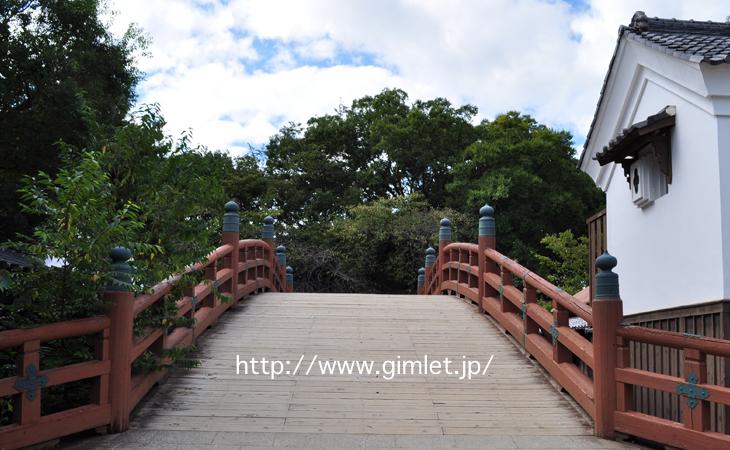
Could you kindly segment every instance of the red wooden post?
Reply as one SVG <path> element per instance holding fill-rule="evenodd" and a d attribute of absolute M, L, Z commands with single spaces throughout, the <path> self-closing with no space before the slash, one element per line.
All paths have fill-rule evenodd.
<path fill-rule="evenodd" d="M 479 300 L 478 305 L 480 313 L 484 311 L 483 302 L 487 292 L 486 280 L 484 275 L 494 264 L 489 264 L 485 255 L 485 250 L 496 248 L 496 231 L 494 215 L 494 208 L 486 204 L 479 210 L 480 217 L 479 222 L 478 245 L 479 285 Z"/>
<path fill-rule="evenodd" d="M 618 275 L 611 271 L 617 264 L 616 258 L 605 252 L 595 260 L 600 272 L 596 275 L 595 296 L 592 304 L 593 322 L 594 368 L 595 434 L 600 437 L 610 439 L 614 438 L 614 414 L 617 407 L 617 397 L 615 371 L 617 364 L 617 330 L 623 317 L 622 303 L 619 293 Z"/>
<path fill-rule="evenodd" d="M 432 278 L 435 276 L 434 267 L 436 260 L 436 251 L 433 247 L 429 246 L 425 252 L 425 267 L 424 288 L 425 294 L 432 294 L 430 287 Z"/>
<path fill-rule="evenodd" d="M 287 265 L 286 252 L 286 248 L 284 245 L 280 245 L 276 248 L 277 272 L 279 275 L 279 279 L 283 285 L 279 286 L 281 292 L 287 292 L 288 290 L 286 279 L 286 269 Z"/>
<path fill-rule="evenodd" d="M 286 270 L 286 275 L 287 291 L 285 292 L 293 292 L 294 288 L 294 277 L 293 272 L 294 274 L 293 268 L 287 265 Z"/>
<path fill-rule="evenodd" d="M 702 432 L 710 428 L 710 404 L 704 400 L 707 396 L 706 391 L 696 386 L 699 384 L 703 384 L 707 383 L 707 372 L 706 355 L 698 350 L 694 349 L 684 348 L 684 364 L 683 371 L 687 384 L 680 387 L 682 410 L 682 416 L 685 427 L 693 430 Z"/>
<path fill-rule="evenodd" d="M 445 264 L 450 260 L 449 255 L 446 254 L 445 247 L 451 243 L 452 236 L 451 223 L 447 217 L 440 220 L 439 236 L 438 257 L 438 266 L 437 271 L 438 283 L 440 284 L 450 279 L 449 275 L 445 275 Z M 437 285 L 436 290 L 441 294 L 441 287 Z"/>
<path fill-rule="evenodd" d="M 272 287 L 274 284 L 274 280 L 273 271 L 275 270 L 274 257 L 274 219 L 271 215 L 264 218 L 262 230 L 262 240 L 269 245 L 268 257 L 267 258 L 265 248 L 263 257 L 267 259 L 269 263 L 268 279 L 270 280 Z"/>
<path fill-rule="evenodd" d="M 132 269 L 128 262 L 132 252 L 122 247 L 117 247 L 112 250 L 110 255 L 112 260 L 110 277 L 110 281 L 104 293 L 104 299 L 109 306 L 108 313 L 110 320 L 109 340 L 110 344 L 110 363 L 109 398 L 111 409 L 111 417 L 110 432 L 120 432 L 126 430 L 129 426 L 130 405 L 129 400 L 131 393 L 131 354 L 133 341 L 134 303 L 134 296 L 131 291 Z"/>
<path fill-rule="evenodd" d="M 425 269 L 426 268 L 422 267 L 418 269 L 417 288 L 417 295 L 421 295 L 424 294 L 425 274 Z"/>
<path fill-rule="evenodd" d="M 229 289 L 231 300 L 233 302 L 238 301 L 239 272 L 239 253 L 240 231 L 240 226 L 239 205 L 233 201 L 229 201 L 225 206 L 225 210 L 222 227 L 222 244 L 232 246 L 232 251 L 224 260 L 224 267 L 232 270 Z"/>

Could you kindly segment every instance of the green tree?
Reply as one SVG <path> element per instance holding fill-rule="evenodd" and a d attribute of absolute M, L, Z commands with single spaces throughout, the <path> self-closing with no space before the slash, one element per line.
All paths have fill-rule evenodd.
<path fill-rule="evenodd" d="M 350 208 L 346 216 L 338 218 L 326 227 L 318 226 L 316 234 L 309 228 L 302 233 L 292 235 L 293 241 L 289 246 L 292 265 L 296 268 L 297 291 L 317 292 L 415 293 L 417 269 L 423 265 L 425 249 L 430 245 L 437 246 L 439 221 L 444 217 L 449 217 L 454 225 L 454 238 L 464 240 L 468 238 L 472 224 L 467 216 L 453 210 L 432 208 L 419 193 L 414 195 L 385 198 Z"/>
<path fill-rule="evenodd" d="M 103 148 L 103 166 L 110 178 L 115 206 L 119 208 L 130 202 L 138 206 L 139 220 L 145 224 L 136 239 L 142 242 L 158 245 L 161 251 L 144 255 L 135 255 L 139 282 L 148 287 L 174 273 L 182 272 L 187 265 L 205 255 L 219 245 L 221 208 L 228 199 L 222 180 L 229 179 L 234 170 L 232 161 L 228 155 L 190 144 L 191 136 L 185 133 L 177 141 L 164 134 L 165 121 L 156 105 L 143 107 L 132 114 L 129 121 L 117 130 L 114 136 Z"/>
<path fill-rule="evenodd" d="M 588 286 L 587 260 L 588 256 L 588 239 L 584 236 L 577 237 L 569 230 L 560 233 L 547 235 L 540 241 L 548 251 L 548 255 L 540 254 L 535 255 L 542 267 L 547 269 L 547 279 L 553 284 L 562 288 L 573 295 Z"/>
<path fill-rule="evenodd" d="M 510 112 L 478 126 L 479 139 L 463 151 L 453 171 L 453 180 L 448 187 L 451 196 L 448 206 L 473 215 L 486 201 L 495 207 L 499 249 L 503 253 L 536 270 L 541 270 L 534 254 L 542 250 L 540 242 L 544 236 L 570 230 L 576 236 L 583 236 L 586 232 L 585 218 L 603 207 L 604 195 L 587 175 L 578 170 L 570 134 L 564 131 L 556 131 L 538 123 L 530 116 Z"/>
<path fill-rule="evenodd" d="M 34 175 L 41 170 L 53 176 L 61 163 L 58 141 L 62 141 L 78 149 L 95 148 L 99 138 L 111 136 L 115 127 L 121 124 L 134 99 L 134 88 L 140 76 L 133 63 L 134 54 L 143 42 L 133 28 L 121 39 L 113 38 L 100 18 L 100 0 L 61 1 L 51 0 L 6 0 L 0 3 L 0 131 L 0 189 L 3 194 L 0 203 L 0 242 L 14 237 L 16 232 L 29 233 L 34 223 L 30 217 L 22 213 L 18 207 L 20 180 L 27 175 Z"/>
<path fill-rule="evenodd" d="M 26 178 L 22 192 L 24 213 L 40 219 L 31 236 L 13 242 L 12 246 L 32 258 L 35 263 L 32 271 L 11 273 L 10 291 L 14 300 L 0 308 L 0 316 L 9 326 L 72 319 L 98 313 L 101 302 L 100 295 L 107 271 L 109 250 L 115 245 L 124 245 L 132 250 L 135 269 L 135 288 L 141 292 L 174 273 L 181 273 L 192 263 L 204 257 L 220 243 L 220 220 L 223 205 L 227 199 L 221 182 L 233 169 L 231 160 L 227 155 L 209 152 L 202 148 L 190 148 L 187 136 L 175 142 L 163 134 L 164 121 L 156 107 L 147 107 L 134 114 L 98 152 L 83 152 L 78 161 L 79 150 L 65 147 L 63 165 L 55 177 L 42 173 L 33 178 Z M 57 260 L 61 267 L 46 266 L 47 259 Z"/>
<path fill-rule="evenodd" d="M 272 138 L 267 147 L 266 172 L 272 179 L 275 204 L 282 212 L 284 221 L 304 225 L 328 220 L 346 213 L 348 208 L 373 200 L 420 192 L 431 205 L 441 206 L 445 201 L 445 184 L 452 178 L 449 169 L 455 162 L 459 152 L 475 139 L 476 133 L 470 121 L 476 111 L 475 107 L 468 105 L 456 108 L 442 98 L 408 104 L 407 93 L 396 89 L 387 89 L 375 96 L 368 96 L 355 100 L 350 107 L 341 106 L 334 114 L 310 118 L 305 128 L 292 123 L 284 127 Z"/>
<path fill-rule="evenodd" d="M 0 306 L 0 328 L 18 328 L 38 324 L 91 316 L 101 312 L 103 305 L 100 293 L 107 280 L 109 250 L 120 243 L 136 249 L 138 254 L 157 252 L 157 247 L 142 244 L 136 239 L 145 224 L 140 220 L 138 205 L 127 203 L 117 210 L 112 193 L 112 185 L 100 162 L 102 154 L 84 153 L 78 163 L 76 155 L 64 158 L 68 163 L 53 177 L 42 172 L 35 177 L 26 179 L 22 190 L 24 213 L 43 218 L 29 240 L 14 242 L 13 247 L 28 256 L 33 264 L 32 270 L 6 273 L 11 279 L 8 287 L 15 301 Z"/>

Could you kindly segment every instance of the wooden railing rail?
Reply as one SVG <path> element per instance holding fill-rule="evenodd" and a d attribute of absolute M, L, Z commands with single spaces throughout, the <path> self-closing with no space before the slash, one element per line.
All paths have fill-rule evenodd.
<path fill-rule="evenodd" d="M 7 330 L 0 333 L 0 349 L 18 348 L 17 375 L 0 379 L 0 397 L 13 397 L 15 424 L 0 428 L 0 448 L 14 448 L 54 438 L 54 423 L 64 423 L 68 433 L 72 433 L 108 424 L 110 417 L 110 407 L 108 399 L 108 388 L 110 368 L 108 339 L 109 335 L 110 319 L 106 317 L 93 317 L 87 319 L 83 319 L 45 325 L 27 329 Z M 95 360 L 42 370 L 40 349 L 43 342 L 79 336 L 92 336 L 96 343 Z M 87 405 L 51 414 L 41 415 L 41 405 L 42 389 L 83 379 L 92 379 L 94 389 Z"/>
<path fill-rule="evenodd" d="M 493 248 L 488 248 L 485 252 L 485 256 L 500 267 L 501 271 L 507 271 L 512 274 L 515 278 L 522 280 L 524 284 L 538 291 L 543 295 L 558 303 L 560 307 L 566 309 L 576 316 L 581 318 L 592 326 L 592 309 L 588 306 L 578 300 L 573 296 L 518 263 L 503 255 Z"/>
<path fill-rule="evenodd" d="M 274 249 L 274 219 L 268 216 L 264 221 L 261 239 L 240 240 L 238 204 L 229 201 L 226 205 L 223 223 L 222 244 L 203 261 L 192 265 L 188 272 L 203 271 L 204 281 L 182 286 L 183 295 L 176 299 L 177 316 L 192 319 L 189 326 L 158 326 L 144 330 L 141 335 L 135 337 L 134 322 L 142 313 L 170 295 L 185 278 L 179 273 L 154 286 L 148 293 L 135 296 L 130 290 L 134 275 L 129 260 L 132 254 L 121 246 L 112 250 L 112 281 L 103 294 L 109 307 L 106 315 L 39 326 L 34 328 L 0 331 L 0 349 L 20 348 L 16 375 L 0 379 L 0 397 L 12 397 L 15 413 L 14 423 L 0 428 L 0 449 L 8 450 L 35 444 L 89 429 L 106 427 L 114 433 L 128 428 L 131 411 L 151 388 L 165 376 L 165 370 L 154 370 L 132 376 L 132 363 L 147 352 L 152 352 L 160 362 L 170 362 L 164 352 L 171 348 L 189 346 L 227 310 L 242 298 L 266 290 L 291 292 L 293 288 L 293 270 L 286 265 L 286 250 L 282 245 Z M 95 343 L 95 360 L 41 370 L 41 344 L 52 340 L 93 335 Z M 92 394 L 88 404 L 47 415 L 41 415 L 42 388 L 88 379 L 92 379 Z"/>
<path fill-rule="evenodd" d="M 730 449 L 730 436 L 710 431 L 709 402 L 730 406 L 730 388 L 708 383 L 706 355 L 730 357 L 730 341 L 674 332 L 623 325 L 623 309 L 618 288 L 618 275 L 612 271 L 618 261 L 606 252 L 596 259 L 595 264 L 599 271 L 595 276 L 592 303 L 587 305 L 528 269 L 496 251 L 496 231 L 493 208 L 486 204 L 480 211 L 479 244 L 451 242 L 451 223 L 447 218 L 440 221 L 438 253 L 430 246 L 426 251 L 425 266 L 418 270 L 418 293 L 426 295 L 448 293 L 454 294 L 475 304 L 480 311 L 488 314 L 567 391 L 594 420 L 595 434 L 610 439 L 618 432 L 681 448 L 694 449 Z M 684 357 L 683 378 L 631 367 L 630 341 L 680 349 Z M 680 423 L 637 412 L 632 396 L 635 385 L 679 395 L 684 405 Z M 582 318 L 593 333 L 583 333 L 570 327 L 570 317 Z M 537 300 L 542 297 L 552 302 L 550 311 L 542 307 Z"/>
<path fill-rule="evenodd" d="M 730 341 L 683 333 L 632 326 L 622 326 L 617 329 L 618 362 L 615 370 L 618 400 L 615 416 L 616 430 L 624 433 L 638 435 L 642 433 L 648 438 L 680 448 L 730 448 L 730 435 L 710 431 L 710 402 L 720 405 L 730 405 L 730 388 L 708 383 L 707 362 L 707 355 L 730 357 Z M 644 343 L 681 350 L 683 378 L 630 367 L 630 342 Z M 681 403 L 681 423 L 653 416 L 636 411 L 633 405 L 633 385 L 679 395 Z"/>

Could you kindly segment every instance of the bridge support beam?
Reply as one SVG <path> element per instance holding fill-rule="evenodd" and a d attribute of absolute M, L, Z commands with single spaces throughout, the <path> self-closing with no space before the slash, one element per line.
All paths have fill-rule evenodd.
<path fill-rule="evenodd" d="M 592 304 L 593 322 L 594 368 L 594 395 L 595 409 L 594 422 L 596 436 L 612 440 L 615 436 L 614 428 L 614 416 L 617 406 L 617 396 L 615 372 L 618 360 L 617 330 L 623 317 L 622 301 L 619 294 L 619 284 L 618 275 L 611 270 L 617 265 L 616 258 L 606 252 L 596 259 L 596 265 L 600 271 L 596 276 L 596 285 Z"/>

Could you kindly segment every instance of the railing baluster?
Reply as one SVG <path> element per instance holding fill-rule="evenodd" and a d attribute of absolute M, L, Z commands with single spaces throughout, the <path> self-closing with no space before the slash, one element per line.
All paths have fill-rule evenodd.
<path fill-rule="evenodd" d="M 539 328 L 533 319 L 530 318 L 528 312 L 532 305 L 537 304 L 537 293 L 536 289 L 526 283 L 523 289 L 523 297 L 522 314 L 525 343 L 527 339 L 528 334 L 536 334 L 539 332 Z"/>
<path fill-rule="evenodd" d="M 109 395 L 109 374 L 103 374 L 95 379 L 93 382 L 91 397 L 91 403 L 98 405 L 103 405 L 108 403 Z M 96 339 L 94 343 L 94 355 L 96 360 L 103 361 L 109 360 L 110 356 L 110 350 L 109 337 L 110 333 L 108 328 L 105 328 Z"/>
<path fill-rule="evenodd" d="M 633 409 L 633 387 L 629 384 L 622 383 L 617 386 L 617 410 L 624 412 L 629 411 Z M 626 339 L 622 337 L 617 337 L 616 346 L 617 344 L 617 368 L 631 368 L 630 342 Z"/>
<path fill-rule="evenodd" d="M 18 405 L 19 407 L 16 413 L 17 420 L 20 425 L 28 425 L 39 421 L 41 412 L 41 389 L 43 385 L 43 378 L 39 375 L 40 369 L 40 340 L 31 340 L 24 343 L 22 347 L 22 352 L 19 356 L 18 367 L 18 373 L 21 378 L 16 384 L 16 389 L 21 391 L 20 398 Z"/>
<path fill-rule="evenodd" d="M 710 419 L 710 403 L 704 399 L 708 396 L 703 389 L 697 387 L 697 385 L 707 383 L 707 371 L 706 354 L 696 349 L 685 348 L 683 352 L 684 356 L 683 374 L 687 384 L 683 385 L 679 387 L 679 392 L 681 396 L 682 410 L 682 416 L 685 427 L 694 430 L 702 432 L 709 429 Z"/>
<path fill-rule="evenodd" d="M 559 327 L 569 327 L 569 312 L 560 305 L 553 299 L 553 323 L 550 332 L 552 336 L 553 350 L 553 360 L 557 363 L 571 362 L 572 358 L 572 353 L 563 345 L 559 342 Z"/>
<path fill-rule="evenodd" d="M 499 299 L 500 297 L 500 310 L 503 314 L 511 311 L 514 309 L 512 304 L 509 300 L 505 298 L 504 292 L 505 286 L 513 286 L 513 280 L 512 273 L 507 270 L 502 266 L 499 266 L 500 274 L 500 283 L 501 289 Z"/>

